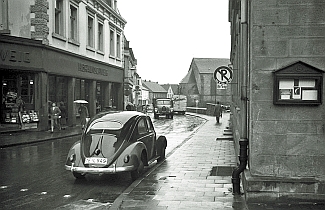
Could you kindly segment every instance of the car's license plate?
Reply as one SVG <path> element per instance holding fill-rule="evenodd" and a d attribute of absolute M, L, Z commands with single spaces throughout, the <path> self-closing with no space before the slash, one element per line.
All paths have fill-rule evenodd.
<path fill-rule="evenodd" d="M 97 158 L 91 157 L 93 158 L 86 158 L 85 160 L 85 164 L 107 164 L 107 158 Z"/>

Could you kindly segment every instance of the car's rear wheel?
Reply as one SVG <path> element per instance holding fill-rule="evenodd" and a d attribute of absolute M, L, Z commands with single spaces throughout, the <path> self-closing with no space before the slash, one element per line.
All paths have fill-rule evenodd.
<path fill-rule="evenodd" d="M 143 156 L 141 156 L 141 159 L 139 161 L 139 165 L 137 169 L 133 171 L 131 171 L 131 177 L 133 181 L 139 178 L 142 173 L 143 173 L 144 169 L 144 163 Z"/>
<path fill-rule="evenodd" d="M 77 179 L 84 179 L 85 178 L 85 174 L 77 173 L 78 172 L 73 172 L 74 177 Z"/>

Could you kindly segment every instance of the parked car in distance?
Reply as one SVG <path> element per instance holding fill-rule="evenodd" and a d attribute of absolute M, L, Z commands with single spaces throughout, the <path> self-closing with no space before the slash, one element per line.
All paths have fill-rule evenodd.
<path fill-rule="evenodd" d="M 157 137 L 151 118 L 140 112 L 132 111 L 117 111 L 113 112 L 108 112 L 100 113 L 91 118 L 83 132 L 80 140 L 73 144 L 68 154 L 65 165 L 65 169 L 72 172 L 76 179 L 84 178 L 86 174 L 113 174 L 129 171 L 133 180 L 137 179 L 144 170 L 144 166 L 148 166 L 152 162 L 156 160 L 159 162 L 165 160 L 165 150 L 167 146 L 167 141 L 165 136 L 161 136 Z"/>
<path fill-rule="evenodd" d="M 149 113 L 152 113 L 153 111 L 153 105 L 152 104 L 148 104 L 146 105 L 147 109 L 146 111 Z"/>
<path fill-rule="evenodd" d="M 154 111 L 154 118 L 157 119 L 160 117 L 158 116 L 166 116 L 166 118 L 174 119 L 173 118 L 173 104 L 172 99 L 168 98 L 157 98 L 159 99 L 155 99 L 153 103 Z"/>

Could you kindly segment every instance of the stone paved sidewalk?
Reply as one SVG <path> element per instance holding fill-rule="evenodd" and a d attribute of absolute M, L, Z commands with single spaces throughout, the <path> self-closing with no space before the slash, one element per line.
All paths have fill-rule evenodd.
<path fill-rule="evenodd" d="M 224 166 L 230 169 L 236 166 L 236 159 L 234 149 L 233 141 L 227 140 L 217 140 L 217 137 L 223 137 L 223 131 L 228 124 L 229 114 L 224 114 L 220 124 L 216 124 L 214 117 L 208 116 L 203 116 L 208 119 L 205 124 L 197 130 L 195 134 L 152 172 L 134 186 L 126 190 L 113 204 L 110 209 L 123 209 L 127 210 L 134 209 L 148 209 L 152 210 L 165 209 L 173 209 L 178 210 L 187 209 L 239 209 L 237 210 L 247 209 L 244 201 L 242 197 L 235 197 L 232 195 L 231 172 L 232 170 L 223 176 L 212 174 L 214 172 L 213 167 L 217 167 L 222 170 Z"/>

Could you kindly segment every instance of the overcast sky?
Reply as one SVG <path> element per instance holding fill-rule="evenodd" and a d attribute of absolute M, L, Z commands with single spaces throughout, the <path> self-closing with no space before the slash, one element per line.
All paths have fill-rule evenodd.
<path fill-rule="evenodd" d="M 230 24 L 228 21 L 228 0 L 173 0 L 169 1 L 155 0 L 118 0 L 117 5 L 119 11 L 121 15 L 127 22 L 124 32 L 127 40 L 130 41 L 130 46 L 133 50 L 137 63 L 137 72 L 143 80 L 149 80 L 163 84 L 178 84 L 186 76 L 193 58 L 229 58 L 230 52 Z"/>

